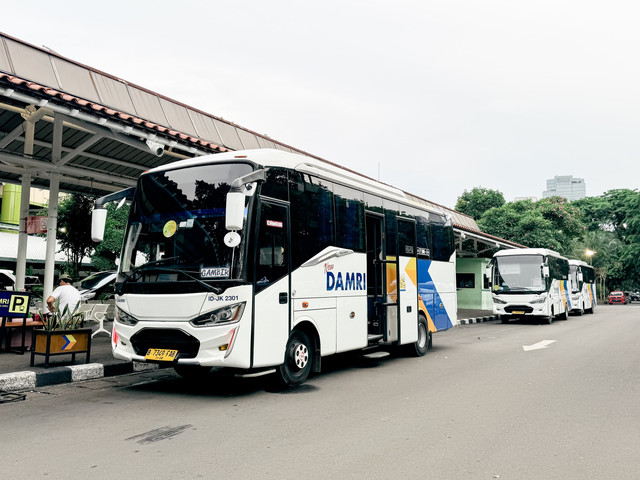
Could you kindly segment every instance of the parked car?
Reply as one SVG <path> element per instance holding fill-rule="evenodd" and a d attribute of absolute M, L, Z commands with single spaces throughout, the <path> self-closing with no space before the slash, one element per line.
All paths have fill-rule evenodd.
<path fill-rule="evenodd" d="M 632 302 L 633 301 L 640 301 L 640 292 L 632 292 L 630 294 Z"/>
<path fill-rule="evenodd" d="M 623 304 L 627 304 L 630 301 L 627 295 L 622 291 L 611 291 L 608 298 L 609 304 L 619 303 Z"/>
<path fill-rule="evenodd" d="M 113 296 L 116 276 L 116 271 L 102 271 L 87 277 L 76 285 L 76 287 L 80 293 L 82 301 L 94 300 L 102 300 L 109 296 Z"/>
<path fill-rule="evenodd" d="M 13 290 L 15 286 L 16 279 L 13 271 L 4 269 L 0 269 L 0 290 Z"/>
<path fill-rule="evenodd" d="M 42 293 L 43 286 L 41 281 L 39 277 L 34 275 L 25 275 L 25 290 L 32 293 Z"/>

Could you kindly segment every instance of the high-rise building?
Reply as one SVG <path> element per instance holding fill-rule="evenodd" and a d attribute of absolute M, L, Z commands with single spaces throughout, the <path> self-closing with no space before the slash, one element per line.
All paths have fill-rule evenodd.
<path fill-rule="evenodd" d="M 555 196 L 560 196 L 570 201 L 577 200 L 586 197 L 586 186 L 583 178 L 576 178 L 571 175 L 567 175 L 565 176 L 556 176 L 552 179 L 547 179 L 547 190 L 543 192 L 542 197 L 545 198 Z"/>

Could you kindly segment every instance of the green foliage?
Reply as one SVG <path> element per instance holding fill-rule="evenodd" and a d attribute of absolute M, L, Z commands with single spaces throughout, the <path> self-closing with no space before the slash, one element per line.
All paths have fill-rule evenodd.
<path fill-rule="evenodd" d="M 58 232 L 57 237 L 61 245 L 61 250 L 66 252 L 69 260 L 64 269 L 73 277 L 77 278 L 83 257 L 91 256 L 91 264 L 99 271 L 116 269 L 115 260 L 119 257 L 130 206 L 126 205 L 116 210 L 116 205 L 111 203 L 106 206 L 108 211 L 103 242 L 96 244 L 91 239 L 91 218 L 95 198 L 81 195 L 69 195 L 60 201 L 58 209 Z"/>
<path fill-rule="evenodd" d="M 61 246 L 61 250 L 66 252 L 68 258 L 68 262 L 65 269 L 72 277 L 77 278 L 81 265 L 82 259 L 90 254 L 93 249 L 94 245 L 91 239 L 91 215 L 94 199 L 87 196 L 74 194 L 65 197 L 59 202 L 58 209 L 58 230 L 57 237 Z"/>
<path fill-rule="evenodd" d="M 553 197 L 534 202 L 527 200 L 507 203 L 501 207 L 488 210 L 478 221 L 479 226 L 484 232 L 533 248 L 549 248 L 564 254 L 568 248 L 571 239 L 582 234 L 584 227 L 580 215 L 580 211 L 559 197 Z"/>
<path fill-rule="evenodd" d="M 605 192 L 601 197 L 588 197 L 571 203 L 575 206 L 578 207 L 589 230 L 600 230 L 611 231 L 615 233 L 619 239 L 624 240 L 627 234 L 628 223 L 634 219 L 639 212 L 632 207 L 637 204 L 639 192 L 627 189 L 617 189 Z"/>
<path fill-rule="evenodd" d="M 477 220 L 479 220 L 485 212 L 492 208 L 497 208 L 501 207 L 506 203 L 503 194 L 498 191 L 479 187 L 475 187 L 470 192 L 466 191 L 459 197 L 454 210 L 470 216 Z"/>
<path fill-rule="evenodd" d="M 119 257 L 123 242 L 123 239 L 129 212 L 129 205 L 123 205 L 120 209 L 116 209 L 116 204 L 110 203 L 106 205 L 108 211 L 105 229 L 104 240 L 98 244 L 94 244 L 95 252 L 92 257 L 92 264 L 98 271 L 111 270 L 116 268 L 115 260 Z"/>
<path fill-rule="evenodd" d="M 530 247 L 553 249 L 570 258 L 581 259 L 593 264 L 599 284 L 599 291 L 602 296 L 613 289 L 640 290 L 640 191 L 625 189 L 614 189 L 596 197 L 589 197 L 573 202 L 569 202 L 560 197 L 546 198 L 536 202 L 526 201 L 511 202 L 486 210 L 478 220 L 478 224 L 484 232 Z M 464 196 L 473 197 L 466 191 L 456 207 L 466 208 L 467 204 L 461 202 Z M 588 250 L 597 252 L 590 258 L 584 253 Z"/>
<path fill-rule="evenodd" d="M 46 314 L 43 311 L 41 316 L 44 330 L 48 331 L 61 330 L 74 330 L 80 328 L 83 321 L 83 314 L 78 312 L 80 303 L 78 303 L 72 312 L 70 312 L 67 304 L 61 312 L 59 306 L 60 300 L 59 298 L 55 300 L 54 308 L 54 312 Z"/>

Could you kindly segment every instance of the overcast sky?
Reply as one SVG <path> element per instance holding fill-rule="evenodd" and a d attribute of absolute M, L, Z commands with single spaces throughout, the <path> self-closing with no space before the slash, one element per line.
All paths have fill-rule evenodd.
<path fill-rule="evenodd" d="M 479 186 L 501 191 L 508 202 L 519 196 L 542 196 L 547 179 L 559 174 L 585 178 L 587 194 L 593 197 L 613 188 L 638 188 L 640 180 L 640 2 L 629 0 L 341 0 L 165 1 L 111 0 L 107 2 L 30 0 L 2 10 L 0 31 L 39 46 L 45 46 L 65 56 L 217 116 L 451 208 L 463 192 Z"/>

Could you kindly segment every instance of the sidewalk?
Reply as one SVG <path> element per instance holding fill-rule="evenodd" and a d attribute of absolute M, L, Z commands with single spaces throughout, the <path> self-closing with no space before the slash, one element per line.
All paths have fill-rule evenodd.
<path fill-rule="evenodd" d="M 32 389 L 44 386 L 111 376 L 126 374 L 133 372 L 158 368 L 158 365 L 146 364 L 137 364 L 115 359 L 111 352 L 111 338 L 102 331 L 91 339 L 90 363 L 85 363 L 86 356 L 82 353 L 76 354 L 75 362 L 71 362 L 71 355 L 51 356 L 49 362 L 49 368 L 44 368 L 45 356 L 36 355 L 34 359 L 34 367 L 30 366 L 31 355 L 29 351 L 22 354 L 0 351 L 0 404 L 2 392 L 9 392 Z M 111 330 L 110 321 L 106 329 Z"/>
<path fill-rule="evenodd" d="M 67 355 L 50 357 L 49 368 L 44 368 L 44 356 L 36 356 L 34 360 L 34 367 L 30 366 L 31 353 L 18 354 L 9 352 L 0 352 L 0 403 L 2 403 L 2 392 L 11 392 L 27 390 L 50 385 L 127 374 L 137 371 L 145 371 L 159 368 L 158 364 L 132 363 L 116 359 L 112 356 L 111 347 L 111 338 L 102 332 L 91 339 L 90 363 L 85 363 L 85 354 L 76 354 L 76 362 L 71 362 L 71 356 Z M 457 311 L 460 325 L 465 325 L 495 320 L 492 311 L 462 309 Z M 111 321 L 106 328 L 111 331 Z"/>

